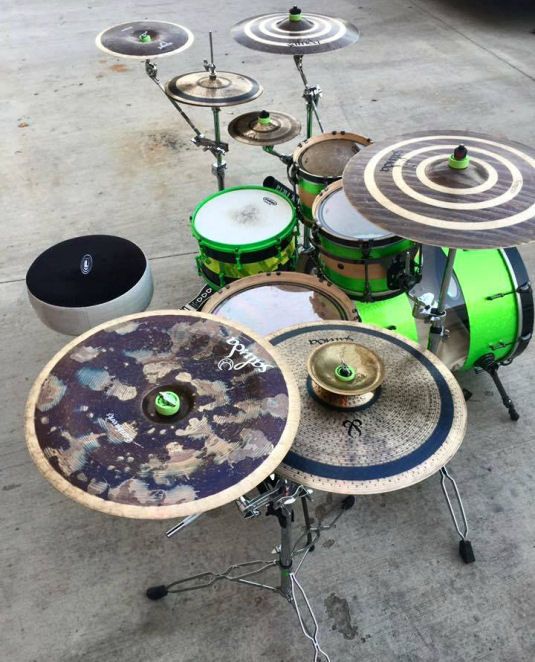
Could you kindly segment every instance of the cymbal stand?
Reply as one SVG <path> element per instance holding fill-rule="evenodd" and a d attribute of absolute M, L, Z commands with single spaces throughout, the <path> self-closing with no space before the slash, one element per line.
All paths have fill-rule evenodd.
<path fill-rule="evenodd" d="M 354 504 L 354 497 L 347 497 L 342 501 L 340 509 L 327 524 L 320 523 L 316 526 L 312 526 L 308 513 L 306 502 L 310 498 L 312 490 L 284 479 L 273 476 L 262 483 L 258 488 L 260 493 L 253 497 L 242 497 L 236 501 L 239 510 L 245 519 L 259 517 L 264 509 L 266 514 L 276 516 L 280 529 L 280 544 L 275 547 L 276 559 L 250 561 L 231 565 L 222 572 L 204 572 L 164 585 L 150 587 L 145 593 L 149 599 L 158 600 L 170 593 L 179 593 L 211 587 L 219 581 L 224 580 L 268 590 L 279 594 L 287 600 L 295 610 L 303 633 L 312 643 L 314 650 L 314 662 L 330 662 L 330 658 L 321 648 L 318 635 L 319 627 L 310 602 L 297 576 L 307 554 L 312 551 L 322 531 L 332 528 L 342 514 Z M 294 541 L 294 505 L 300 499 L 302 503 L 305 517 L 305 531 Z M 262 583 L 256 580 L 257 576 L 273 568 L 279 568 L 280 584 L 276 586 Z M 180 524 L 169 531 L 180 530 L 190 523 L 186 517 Z M 305 623 L 305 619 L 312 624 Z"/>
<path fill-rule="evenodd" d="M 163 86 L 158 77 L 158 70 L 156 65 L 148 59 L 145 62 L 145 71 L 149 78 L 155 83 L 178 112 L 194 132 L 195 136 L 191 139 L 192 143 L 198 147 L 202 147 L 204 151 L 209 151 L 215 156 L 217 161 L 212 167 L 212 172 L 217 176 L 218 190 L 224 189 L 224 172 L 226 168 L 226 164 L 223 160 L 223 156 L 228 150 L 228 144 L 221 141 L 220 136 L 219 119 L 218 115 L 214 111 L 215 140 L 210 139 L 205 137 L 203 133 L 196 127 L 188 116 L 181 107 L 176 100 L 167 95 Z M 216 110 L 218 114 L 219 109 L 211 109 Z"/>
<path fill-rule="evenodd" d="M 221 142 L 220 115 L 220 107 L 212 107 L 214 126 L 214 132 L 215 144 L 219 147 L 212 152 L 216 158 L 216 162 L 212 166 L 212 172 L 217 178 L 219 190 L 223 190 L 225 187 L 224 183 L 227 164 L 223 158 L 226 151 L 228 151 L 228 145 Z M 213 45 L 213 38 L 211 30 L 209 33 L 210 53 L 210 62 L 204 59 L 204 68 L 209 74 L 210 80 L 215 80 L 217 76 L 214 60 Z M 226 146 L 226 149 L 222 149 L 221 146 Z"/>
<path fill-rule="evenodd" d="M 459 554 L 465 563 L 473 563 L 475 558 L 471 542 L 467 538 L 469 528 L 463 504 L 457 484 L 455 480 L 449 472 L 446 466 L 440 468 L 441 487 L 446 500 L 449 511 L 455 528 L 460 537 L 459 548 Z M 461 520 L 460 524 L 454 509 L 452 501 L 448 492 L 446 481 L 449 481 L 453 490 L 453 496 L 456 500 Z"/>
<path fill-rule="evenodd" d="M 309 84 L 303 69 L 303 55 L 294 55 L 293 57 L 297 70 L 298 70 L 304 85 L 303 97 L 306 102 L 306 126 L 307 124 L 306 133 L 307 140 L 312 136 L 313 128 L 313 120 L 315 116 L 320 129 L 323 134 L 324 130 L 319 114 L 318 107 L 319 100 L 322 95 L 322 91 L 319 86 Z"/>

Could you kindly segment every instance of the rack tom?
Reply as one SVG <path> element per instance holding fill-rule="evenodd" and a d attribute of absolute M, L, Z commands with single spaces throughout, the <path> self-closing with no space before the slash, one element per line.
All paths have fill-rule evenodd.
<path fill-rule="evenodd" d="M 348 296 L 329 282 L 310 275 L 298 273 L 277 272 L 244 278 L 220 290 L 211 296 L 203 308 L 203 312 L 212 313 L 243 324 L 261 334 L 268 334 L 295 324 L 324 320 L 358 320 L 354 304 Z"/>
<path fill-rule="evenodd" d="M 363 217 L 350 203 L 343 191 L 342 182 L 338 181 L 330 185 L 318 194 L 313 205 L 313 215 L 315 220 L 314 233 L 320 266 L 325 277 L 340 287 L 353 298 L 368 301 L 389 298 L 398 294 L 403 290 L 403 278 L 416 279 L 417 266 L 415 259 L 419 244 L 394 235 L 373 224 Z"/>
<path fill-rule="evenodd" d="M 243 277 L 279 270 L 291 270 L 295 269 L 297 220 L 294 207 L 287 197 L 271 189 L 258 186 L 242 186 L 223 190 L 207 198 L 196 207 L 191 220 L 192 235 L 198 240 L 200 252 L 196 259 L 199 273 L 215 290 Z"/>
<path fill-rule="evenodd" d="M 313 225 L 313 216 L 312 209 L 315 198 L 325 187 L 341 178 L 345 167 L 351 158 L 362 148 L 371 144 L 371 140 L 358 134 L 341 131 L 334 131 L 307 139 L 298 145 L 292 156 L 294 177 L 297 184 L 303 221 L 307 225 Z"/>

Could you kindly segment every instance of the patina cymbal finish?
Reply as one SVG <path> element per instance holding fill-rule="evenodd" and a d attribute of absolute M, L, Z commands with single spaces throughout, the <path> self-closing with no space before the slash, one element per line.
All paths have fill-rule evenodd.
<path fill-rule="evenodd" d="M 277 145 L 288 141 L 299 135 L 301 131 L 301 123 L 294 117 L 286 113 L 272 110 L 268 111 L 255 111 L 243 114 L 233 119 L 228 126 L 228 133 L 236 140 L 245 144 L 263 146 Z"/>
<path fill-rule="evenodd" d="M 159 58 L 179 53 L 190 47 L 194 40 L 193 34 L 188 28 L 171 22 L 145 20 L 147 21 L 134 21 L 113 26 L 101 32 L 96 38 L 96 44 L 99 49 L 108 54 L 118 57 L 142 60 Z"/>

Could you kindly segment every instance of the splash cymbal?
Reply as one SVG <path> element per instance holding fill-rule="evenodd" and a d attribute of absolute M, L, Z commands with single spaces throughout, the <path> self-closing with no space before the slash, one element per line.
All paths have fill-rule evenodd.
<path fill-rule="evenodd" d="M 108 54 L 118 57 L 142 60 L 160 58 L 164 56 L 173 55 L 185 50 L 191 46 L 194 40 L 193 34 L 188 28 L 171 22 L 146 20 L 124 23 L 111 27 L 101 32 L 96 38 L 96 44 L 99 49 Z"/>
<path fill-rule="evenodd" d="M 135 518 L 160 519 L 198 514 L 236 499 L 252 489 L 276 469 L 291 446 L 299 419 L 299 398 L 291 370 L 271 345 L 240 325 L 198 312 L 152 311 L 109 321 L 73 340 L 47 364 L 32 387 L 26 407 L 26 437 L 31 456 L 42 474 L 61 492 L 85 506 L 110 514 Z"/>
<path fill-rule="evenodd" d="M 344 20 L 314 13 L 304 13 L 297 7 L 293 7 L 286 13 L 265 14 L 246 19 L 236 24 L 232 29 L 232 36 L 240 44 L 251 49 L 264 52 L 279 54 L 301 55 L 328 52 L 348 46 L 356 42 L 359 37 L 359 31 L 355 26 Z"/>
<path fill-rule="evenodd" d="M 353 322 L 333 321 L 302 324 L 273 333 L 268 338 L 292 367 L 301 397 L 301 420 L 293 445 L 276 473 L 314 489 L 347 494 L 365 494 L 385 492 L 403 488 L 421 481 L 440 470 L 454 455 L 462 442 L 466 428 L 466 406 L 461 389 L 451 373 L 436 356 L 396 333 L 372 326 Z M 384 365 L 384 380 L 371 399 L 358 395 L 349 397 L 365 399 L 350 409 L 338 407 L 324 400 L 316 391 L 307 370 L 307 361 L 312 351 L 318 348 L 326 348 L 337 343 L 361 345 L 378 356 Z"/>
<path fill-rule="evenodd" d="M 365 219 L 394 234 L 423 244 L 470 249 L 512 247 L 535 240 L 535 150 L 519 143 L 485 134 L 446 130 L 442 131 L 419 131 L 375 143 L 351 159 L 343 172 L 343 187 L 348 200 Z"/>
<path fill-rule="evenodd" d="M 268 146 L 277 145 L 288 141 L 299 135 L 301 128 L 301 123 L 291 115 L 278 111 L 267 111 L 263 110 L 246 113 L 233 119 L 228 126 L 229 135 L 240 142 L 251 145 Z"/>
<path fill-rule="evenodd" d="M 205 71 L 182 74 L 175 77 L 166 83 L 165 90 L 167 95 L 178 102 L 196 106 L 211 107 L 221 107 L 237 105 L 251 101 L 255 99 L 262 94 L 263 88 L 257 81 L 250 77 L 238 73 L 219 71 L 214 74 Z"/>

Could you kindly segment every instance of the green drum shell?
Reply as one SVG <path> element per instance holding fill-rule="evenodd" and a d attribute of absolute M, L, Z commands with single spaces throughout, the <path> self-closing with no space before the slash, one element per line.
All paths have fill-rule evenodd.
<path fill-rule="evenodd" d="M 455 297 L 449 296 L 446 301 L 446 327 L 450 334 L 442 345 L 439 356 L 451 370 L 467 371 L 475 367 L 479 359 L 487 354 L 493 354 L 496 361 L 508 361 L 522 352 L 530 341 L 533 328 L 533 297 L 527 279 L 527 273 L 517 249 L 494 250 L 461 250 L 457 252 L 454 268 L 454 281 Z M 429 327 L 413 317 L 411 300 L 407 294 L 402 294 L 383 301 L 355 304 L 359 315 L 363 323 L 373 324 L 396 331 L 409 338 L 421 342 L 429 331 Z M 429 284 L 437 293 L 446 259 L 447 249 L 424 247 L 423 274 L 429 276 L 430 267 L 434 272 L 424 289 L 430 290 Z M 423 291 L 420 284 L 413 292 Z M 519 287 L 524 290 L 521 294 L 516 291 Z"/>
<path fill-rule="evenodd" d="M 388 269 L 396 258 L 408 251 L 413 262 L 418 250 L 418 245 L 413 241 L 392 235 L 385 236 L 376 240 L 352 239 L 337 235 L 327 230 L 321 222 L 320 210 L 323 203 L 332 195 L 343 189 L 342 181 L 337 181 L 324 188 L 315 199 L 313 207 L 314 224 L 313 235 L 318 252 L 318 259 L 322 272 L 327 279 L 337 285 L 353 298 L 365 300 L 390 298 L 400 294 L 400 289 L 393 290 L 389 287 L 387 279 Z"/>
<path fill-rule="evenodd" d="M 192 234 L 199 244 L 200 252 L 196 259 L 199 275 L 205 279 L 216 290 L 242 277 L 280 270 L 294 270 L 297 257 L 296 249 L 297 245 L 296 240 L 298 230 L 296 211 L 289 198 L 276 190 L 258 186 L 239 186 L 225 189 L 210 196 L 197 205 L 191 217 L 191 228 Z M 198 212 L 207 202 L 227 193 L 240 190 L 256 190 L 268 192 L 272 195 L 282 198 L 290 204 L 292 211 L 291 219 L 284 229 L 272 237 L 258 242 L 243 245 L 217 242 L 205 238 L 195 227 L 195 222 Z"/>
<path fill-rule="evenodd" d="M 305 140 L 298 145 L 292 156 L 293 162 L 294 175 L 297 185 L 303 224 L 312 226 L 314 222 L 312 209 L 315 198 L 326 186 L 341 179 L 343 171 L 347 161 L 338 165 L 335 172 L 327 174 L 320 174 L 307 169 L 303 164 L 303 158 L 308 150 L 322 143 L 333 141 L 347 140 L 366 147 L 372 143 L 370 139 L 358 134 L 342 131 L 334 131 L 329 133 L 325 133 Z"/>

